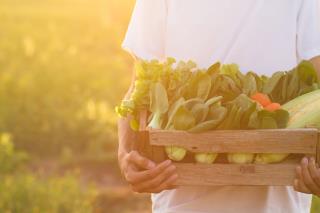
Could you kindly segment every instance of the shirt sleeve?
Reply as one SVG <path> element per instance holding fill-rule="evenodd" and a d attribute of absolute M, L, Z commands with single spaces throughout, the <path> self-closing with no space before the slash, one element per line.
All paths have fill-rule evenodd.
<path fill-rule="evenodd" d="M 301 0 L 301 6 L 298 17 L 297 32 L 297 54 L 299 60 L 308 60 L 316 56 L 320 56 L 320 0 Z"/>
<path fill-rule="evenodd" d="M 166 0 L 137 0 L 125 38 L 122 44 L 123 48 L 135 56 L 139 58 L 150 60 L 151 59 L 160 59 L 160 60 L 164 58 L 165 40 L 166 25 L 167 9 Z"/>

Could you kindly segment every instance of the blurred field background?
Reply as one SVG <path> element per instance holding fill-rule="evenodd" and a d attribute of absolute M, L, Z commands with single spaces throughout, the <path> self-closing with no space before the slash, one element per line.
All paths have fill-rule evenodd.
<path fill-rule="evenodd" d="M 150 212 L 149 196 L 132 194 L 122 179 L 117 166 L 116 155 L 117 144 L 116 117 L 113 108 L 123 97 L 130 80 L 132 61 L 129 55 L 120 49 L 120 45 L 127 27 L 134 1 L 129 0 L 0 0 L 0 133 L 0 212 L 13 213 L 36 212 L 110 212 Z"/>
<path fill-rule="evenodd" d="M 0 5 L 0 205 L 0 212 L 12 213 L 73 212 L 121 213 L 150 212 L 150 200 L 148 195 L 139 195 L 131 193 L 121 177 L 116 158 L 117 141 L 116 122 L 117 118 L 113 109 L 123 96 L 130 83 L 132 63 L 131 57 L 120 48 L 134 4 L 134 0 L 1 0 Z M 314 204 L 314 212 L 320 212 L 320 205 Z"/>

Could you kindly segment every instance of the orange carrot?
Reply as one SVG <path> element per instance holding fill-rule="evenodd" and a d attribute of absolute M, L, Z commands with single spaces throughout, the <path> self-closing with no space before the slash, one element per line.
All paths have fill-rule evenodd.
<path fill-rule="evenodd" d="M 264 108 L 264 109 L 268 111 L 273 112 L 281 108 L 281 105 L 278 103 L 272 103 L 270 104 Z"/>
<path fill-rule="evenodd" d="M 271 104 L 272 103 L 268 96 L 268 95 L 261 93 L 258 92 L 256 93 L 255 94 L 251 96 L 251 99 L 256 101 L 262 105 L 264 107 L 265 107 Z"/>

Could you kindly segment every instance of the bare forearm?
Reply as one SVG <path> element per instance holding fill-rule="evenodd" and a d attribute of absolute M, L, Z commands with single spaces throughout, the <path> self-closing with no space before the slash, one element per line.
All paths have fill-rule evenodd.
<path fill-rule="evenodd" d="M 135 139 L 135 134 L 133 130 L 131 128 L 129 123 L 130 119 L 130 117 L 126 118 L 120 118 L 118 121 L 118 138 L 119 142 L 118 151 L 118 157 L 120 161 L 123 157 L 125 155 L 133 149 L 132 144 Z M 125 99 L 129 99 L 134 87 L 135 76 L 133 74 L 132 82 L 130 87 L 124 98 Z"/>
<path fill-rule="evenodd" d="M 131 129 L 129 125 L 129 119 L 127 118 L 120 118 L 118 122 L 118 136 L 119 140 L 118 157 L 120 161 L 123 157 L 125 155 L 132 150 L 132 142 L 133 142 L 135 138 L 135 134 Z"/>
<path fill-rule="evenodd" d="M 313 64 L 317 71 L 319 79 L 320 79 L 320 56 L 316 56 L 318 57 L 315 57 L 310 60 L 312 64 Z"/>

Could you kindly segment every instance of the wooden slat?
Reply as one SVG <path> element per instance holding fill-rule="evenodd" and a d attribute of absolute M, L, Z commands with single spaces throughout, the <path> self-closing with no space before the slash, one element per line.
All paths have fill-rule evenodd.
<path fill-rule="evenodd" d="M 138 143 L 137 149 L 139 153 L 157 163 L 161 162 L 166 159 L 166 156 L 164 152 L 164 148 L 161 146 L 152 146 L 150 145 L 149 136 L 149 131 L 145 130 L 147 129 L 147 125 L 148 111 L 144 110 L 140 112 L 140 122 L 139 120 L 140 125 L 139 129 L 141 130 L 137 133 L 137 145 Z"/>
<path fill-rule="evenodd" d="M 201 164 L 186 164 L 176 163 L 177 170 L 179 177 L 176 185 L 214 186 L 221 185 L 252 185 L 261 186 L 265 185 L 286 186 L 292 185 L 295 177 L 295 170 L 296 164 L 283 164 L 261 165 L 257 165 L 251 164 L 247 165 L 227 164 L 199 165 Z"/>
<path fill-rule="evenodd" d="M 137 143 L 135 150 L 136 150 L 142 155 L 150 159 L 154 158 L 153 157 L 153 146 L 150 145 L 149 140 L 149 132 L 147 131 L 139 131 L 137 134 L 137 138 L 136 145 Z"/>
<path fill-rule="evenodd" d="M 148 115 L 148 111 L 146 110 L 142 110 L 144 111 L 140 111 L 139 119 L 140 117 L 139 124 L 140 126 L 139 127 L 140 131 L 142 131 L 146 130 L 147 124 Z"/>
<path fill-rule="evenodd" d="M 158 163 L 162 162 L 167 159 L 168 159 L 166 154 L 165 153 L 164 147 L 160 146 L 152 146 L 152 158 L 151 158 L 154 162 Z"/>
<path fill-rule="evenodd" d="M 292 153 L 315 154 L 317 149 L 318 130 L 314 129 L 279 129 L 277 130 L 223 130 L 194 134 L 182 131 L 150 130 L 149 134 L 150 144 L 160 146 L 172 145 L 184 147 L 190 151 L 195 152 L 201 152 L 230 153 L 244 152 L 247 153 Z"/>
<path fill-rule="evenodd" d="M 319 167 L 320 165 L 320 131 L 318 131 L 318 138 L 317 149 L 316 156 L 316 160 L 318 164 Z"/>

